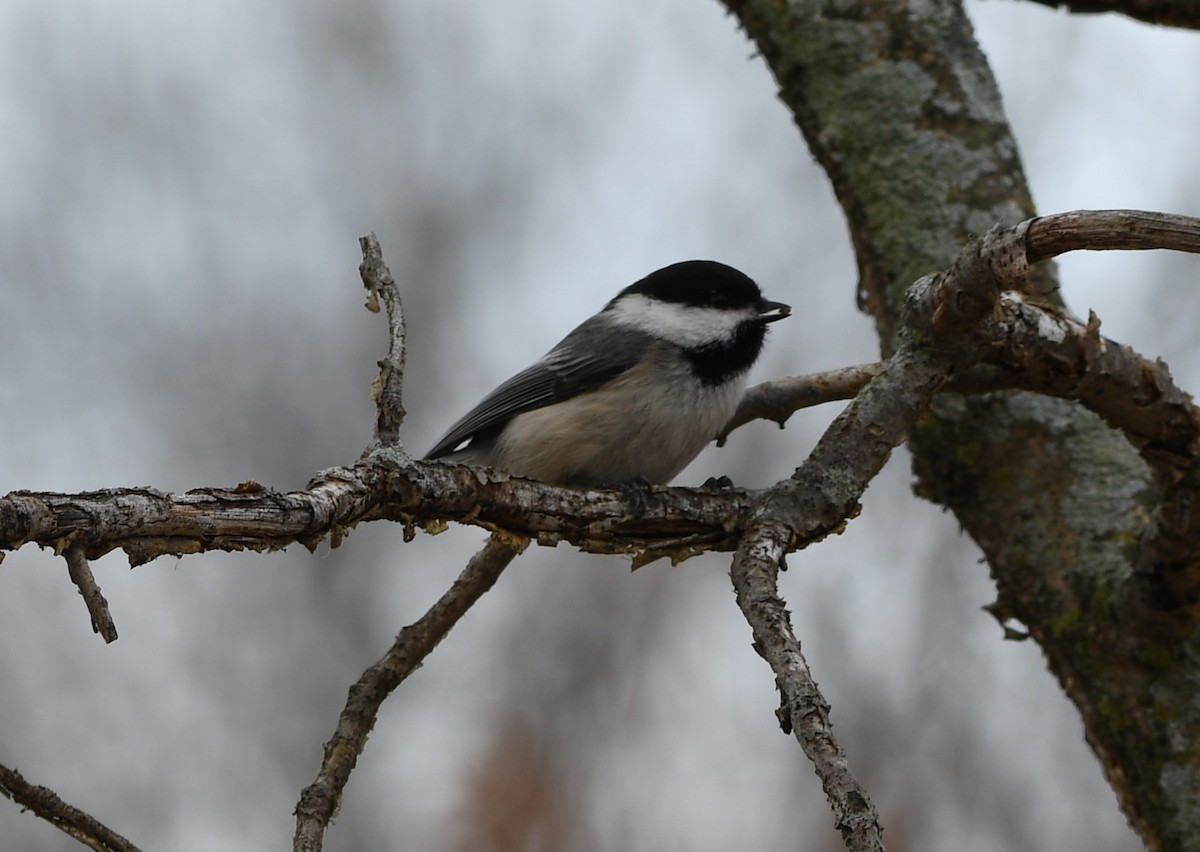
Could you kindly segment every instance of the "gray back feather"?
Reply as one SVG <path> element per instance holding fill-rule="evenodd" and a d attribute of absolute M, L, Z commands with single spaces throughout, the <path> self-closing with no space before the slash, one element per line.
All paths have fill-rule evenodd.
<path fill-rule="evenodd" d="M 602 313 L 582 323 L 540 360 L 501 384 L 453 426 L 424 458 L 431 459 L 444 457 L 469 438 L 495 434 L 517 414 L 547 406 L 595 389 L 625 372 L 639 362 L 653 342 L 653 338 L 644 332 L 612 325 Z"/>

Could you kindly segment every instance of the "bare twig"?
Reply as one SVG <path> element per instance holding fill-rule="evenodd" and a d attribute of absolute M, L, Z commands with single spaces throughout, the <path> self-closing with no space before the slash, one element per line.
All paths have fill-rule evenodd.
<path fill-rule="evenodd" d="M 138 848 L 125 838 L 82 811 L 66 803 L 50 789 L 28 783 L 18 771 L 0 765 L 0 793 L 53 825 L 83 844 L 98 852 L 138 852 Z"/>
<path fill-rule="evenodd" d="M 1026 241 L 1029 261 L 1035 262 L 1078 250 L 1171 250 L 1200 254 L 1200 219 L 1181 215 L 1135 210 L 1079 210 L 1039 217 L 1028 221 Z"/>
<path fill-rule="evenodd" d="M 382 250 L 374 232 L 359 239 L 363 257 L 359 269 L 363 283 L 369 292 L 367 307 L 375 313 L 379 310 L 378 301 L 382 300 L 385 306 L 389 330 L 389 348 L 386 358 L 379 362 L 380 374 L 375 384 L 373 397 L 377 405 L 377 420 L 375 430 L 376 444 L 390 445 L 398 442 L 400 428 L 405 416 L 402 400 L 402 393 L 406 354 L 406 336 L 403 306 L 391 272 L 383 260 Z"/>
<path fill-rule="evenodd" d="M 881 370 L 881 364 L 874 363 L 848 367 L 800 376 L 795 376 L 761 383 L 747 390 L 733 417 L 716 438 L 718 446 L 723 445 L 730 434 L 739 427 L 754 420 L 762 419 L 774 421 L 782 426 L 798 410 L 852 397 Z"/>
<path fill-rule="evenodd" d="M 320 852 L 324 831 L 340 806 L 342 792 L 371 731 L 382 703 L 401 682 L 418 667 L 467 610 L 493 585 L 503 570 L 528 542 L 495 533 L 482 550 L 473 557 L 453 585 L 423 617 L 401 631 L 391 649 L 376 663 L 366 670 L 350 691 L 333 737 L 325 744 L 323 761 L 315 780 L 302 793 L 296 809 L 297 825 L 293 849 L 297 852 Z"/>
<path fill-rule="evenodd" d="M 86 557 L 84 547 L 77 542 L 73 542 L 66 548 L 64 555 L 72 582 L 77 586 L 89 613 L 93 630 L 101 636 L 107 644 L 113 642 L 118 638 L 117 633 L 107 602 L 94 578 Z"/>
<path fill-rule="evenodd" d="M 777 716 L 784 733 L 794 734 L 815 767 L 834 812 L 835 824 L 850 852 L 882 852 L 884 848 L 878 814 L 867 792 L 852 774 L 844 751 L 834 736 L 829 716 L 830 707 L 817 686 L 793 630 L 785 603 L 778 595 L 777 572 L 788 549 L 789 531 L 782 525 L 766 524 L 746 536 L 734 559 L 731 574 L 739 606 L 752 628 L 755 649 L 772 666 L 782 701 Z"/>

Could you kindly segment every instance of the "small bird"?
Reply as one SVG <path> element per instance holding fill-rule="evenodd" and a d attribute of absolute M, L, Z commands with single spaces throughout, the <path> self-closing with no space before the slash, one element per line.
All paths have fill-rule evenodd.
<path fill-rule="evenodd" d="M 761 352 L 768 324 L 791 315 L 789 305 L 765 300 L 754 280 L 734 268 L 714 261 L 690 260 L 667 266 L 623 289 L 600 312 L 583 322 L 538 361 L 499 386 L 449 429 L 424 458 L 493 466 L 508 473 L 554 484 L 588 483 L 611 484 L 642 482 L 662 485 L 677 475 L 730 420 L 743 394 L 747 373 Z"/>

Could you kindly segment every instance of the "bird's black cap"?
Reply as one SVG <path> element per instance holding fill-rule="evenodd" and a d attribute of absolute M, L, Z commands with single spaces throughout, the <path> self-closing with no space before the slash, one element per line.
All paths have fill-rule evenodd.
<path fill-rule="evenodd" d="M 752 279 L 733 267 L 712 260 L 690 260 L 676 263 L 655 271 L 621 291 L 612 301 L 616 301 L 628 294 L 640 294 L 662 301 L 697 307 L 709 307 L 721 309 L 735 309 L 753 307 L 761 309 L 764 301 L 760 289 Z"/>

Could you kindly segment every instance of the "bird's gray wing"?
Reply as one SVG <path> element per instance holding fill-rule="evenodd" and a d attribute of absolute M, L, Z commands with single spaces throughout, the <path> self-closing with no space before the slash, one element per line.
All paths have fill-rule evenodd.
<path fill-rule="evenodd" d="M 501 384 L 453 426 L 427 454 L 425 459 L 435 459 L 451 453 L 466 440 L 484 433 L 495 433 L 517 414 L 552 404 L 592 390 L 622 374 L 640 361 L 654 340 L 643 332 L 615 327 L 594 317 L 580 325 L 540 360 Z"/>

